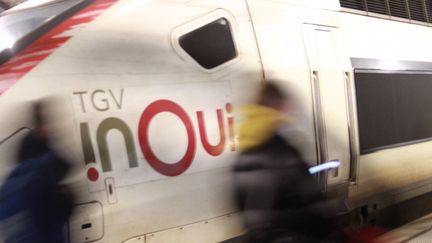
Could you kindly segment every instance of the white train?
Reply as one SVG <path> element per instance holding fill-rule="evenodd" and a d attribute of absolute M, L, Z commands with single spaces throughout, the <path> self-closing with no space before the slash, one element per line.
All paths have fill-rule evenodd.
<path fill-rule="evenodd" d="M 13 151 L 18 141 L 29 129 L 28 113 L 21 105 L 26 102 L 53 95 L 61 96 L 65 102 L 59 107 L 57 120 L 62 124 L 56 144 L 78 161 L 76 173 L 69 179 L 79 196 L 74 216 L 69 225 L 71 242 L 131 243 L 136 242 L 219 242 L 242 234 L 239 216 L 231 202 L 230 166 L 236 153 L 235 123 L 237 107 L 251 100 L 262 79 L 275 79 L 295 96 L 300 112 L 301 136 L 294 137 L 307 161 L 313 165 L 336 159 L 341 161 L 341 166 L 320 179 L 327 189 L 345 197 L 351 208 L 367 208 L 372 211 L 430 192 L 432 188 L 432 97 L 429 93 L 432 88 L 432 14 L 431 1 L 404 1 L 398 5 L 391 1 L 313 0 L 69 0 L 65 1 L 32 1 L 2 13 L 0 19 L 0 144 L 1 178 L 5 177 L 13 165 Z"/>

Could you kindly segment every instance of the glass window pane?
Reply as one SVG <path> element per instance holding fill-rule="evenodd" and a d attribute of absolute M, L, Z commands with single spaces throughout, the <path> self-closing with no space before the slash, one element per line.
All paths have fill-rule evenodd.
<path fill-rule="evenodd" d="M 194 60 L 206 69 L 212 69 L 235 58 L 237 54 L 231 31 L 230 25 L 227 19 L 221 18 L 217 20 L 184 35 L 179 38 L 180 45 Z"/>
<path fill-rule="evenodd" d="M 416 141 L 432 137 L 432 96 L 429 94 L 432 89 L 432 74 L 424 73 L 357 73 L 355 75 L 355 82 L 357 99 L 360 145 L 362 153 L 377 149 L 377 148 Z"/>

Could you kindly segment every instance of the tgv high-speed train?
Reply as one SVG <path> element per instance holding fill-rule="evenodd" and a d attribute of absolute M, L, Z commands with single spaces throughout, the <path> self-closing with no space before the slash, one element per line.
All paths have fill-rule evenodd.
<path fill-rule="evenodd" d="M 340 167 L 319 178 L 327 190 L 345 197 L 350 209 L 363 208 L 372 211 L 430 192 L 432 188 L 432 69 L 432 1 L 291 0 L 68 0 L 64 1 L 31 1 L 2 13 L 0 19 L 0 143 L 1 179 L 5 177 L 13 166 L 13 153 L 19 141 L 31 128 L 26 102 L 54 95 L 61 97 L 55 115 L 59 125 L 56 145 L 77 162 L 77 172 L 68 179 L 78 195 L 75 213 L 68 226 L 71 242 L 131 243 L 136 242 L 219 242 L 242 234 L 241 220 L 231 202 L 230 166 L 237 152 L 235 125 L 239 118 L 236 111 L 242 105 L 252 100 L 262 80 L 273 79 L 295 96 L 299 120 L 295 136 L 286 135 L 301 148 L 303 155 L 311 166 L 333 160 L 340 160 Z"/>

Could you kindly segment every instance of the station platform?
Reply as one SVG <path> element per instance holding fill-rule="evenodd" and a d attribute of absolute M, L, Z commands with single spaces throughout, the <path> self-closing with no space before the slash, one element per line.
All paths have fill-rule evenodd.
<path fill-rule="evenodd" d="M 376 238 L 375 242 L 380 243 L 395 243 L 399 242 L 404 243 L 432 243 L 432 213 L 418 219 L 386 233 L 377 238 Z"/>

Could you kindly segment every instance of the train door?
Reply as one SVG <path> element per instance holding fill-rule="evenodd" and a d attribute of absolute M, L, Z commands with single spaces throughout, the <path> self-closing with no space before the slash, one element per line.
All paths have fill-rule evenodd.
<path fill-rule="evenodd" d="M 349 109 L 347 94 L 348 83 L 350 75 L 349 69 L 350 63 L 348 56 L 344 54 L 344 49 L 342 40 L 339 29 L 333 27 L 304 24 L 303 28 L 304 32 L 304 38 L 310 69 L 314 119 L 317 157 L 317 163 L 320 164 L 329 161 L 336 160 L 340 161 L 341 165 L 338 169 L 333 169 L 327 173 L 322 173 L 319 177 L 323 185 L 344 183 L 348 181 L 350 172 L 350 132 Z"/>

